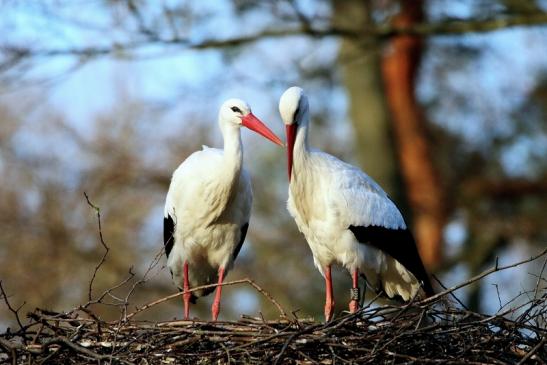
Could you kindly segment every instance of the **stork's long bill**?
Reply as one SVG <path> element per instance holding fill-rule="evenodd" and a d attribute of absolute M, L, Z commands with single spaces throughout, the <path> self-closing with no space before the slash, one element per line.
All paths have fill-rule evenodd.
<path fill-rule="evenodd" d="M 280 138 L 275 135 L 268 127 L 255 116 L 251 112 L 242 118 L 242 125 L 255 132 L 263 136 L 271 141 L 276 144 L 283 146 L 283 143 Z"/>
<path fill-rule="evenodd" d="M 291 179 L 293 160 L 293 152 L 297 129 L 297 123 L 292 123 L 294 124 L 286 125 L 287 151 L 288 171 L 288 173 L 289 183 Z"/>

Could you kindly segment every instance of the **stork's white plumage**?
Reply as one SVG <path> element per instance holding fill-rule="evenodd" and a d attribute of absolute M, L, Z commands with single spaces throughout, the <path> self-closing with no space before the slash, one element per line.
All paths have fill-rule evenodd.
<path fill-rule="evenodd" d="M 219 113 L 219 124 L 224 140 L 224 150 L 206 147 L 190 155 L 174 172 L 166 199 L 164 214 L 164 242 L 168 266 L 174 281 L 180 290 L 188 291 L 192 287 L 222 282 L 225 274 L 230 270 L 243 244 L 248 227 L 252 202 L 252 194 L 250 176 L 243 167 L 243 152 L 240 131 L 242 125 L 262 135 L 277 144 L 284 145 L 279 138 L 251 113 L 251 109 L 244 101 L 237 99 L 230 99 L 221 106 Z M 210 288 L 183 294 L 185 320 L 189 315 L 189 303 L 199 297 L 209 294 L 215 288 Z M 217 319 L 220 306 L 221 286 L 218 286 L 212 308 L 213 321 Z"/>
<path fill-rule="evenodd" d="M 331 319 L 334 308 L 331 275 L 331 264 L 338 263 L 345 267 L 352 275 L 353 282 L 351 299 L 349 305 L 350 313 L 358 309 L 359 292 L 358 279 L 360 273 L 364 274 L 369 285 L 378 292 L 384 291 L 390 298 L 398 296 L 407 301 L 417 294 L 429 295 L 433 293 L 429 279 L 419 255 L 412 235 L 408 229 L 400 212 L 381 187 L 362 171 L 328 154 L 310 148 L 308 144 L 309 112 L 308 100 L 300 87 L 290 87 L 282 96 L 279 103 L 280 114 L 286 126 L 289 182 L 288 210 L 295 220 L 299 229 L 304 235 L 311 249 L 315 265 L 326 279 L 326 293 L 325 316 L 327 320 Z"/>

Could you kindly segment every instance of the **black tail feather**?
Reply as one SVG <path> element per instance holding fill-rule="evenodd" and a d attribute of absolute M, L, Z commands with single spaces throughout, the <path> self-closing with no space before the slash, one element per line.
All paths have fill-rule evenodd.
<path fill-rule="evenodd" d="M 408 229 L 393 229 L 377 226 L 354 226 L 350 225 L 349 229 L 360 243 L 368 244 L 376 248 L 389 255 L 400 263 L 415 276 L 422 286 L 426 295 L 430 296 L 434 295 L 434 291 L 431 282 L 421 259 L 419 255 L 415 241 L 411 233 Z"/>

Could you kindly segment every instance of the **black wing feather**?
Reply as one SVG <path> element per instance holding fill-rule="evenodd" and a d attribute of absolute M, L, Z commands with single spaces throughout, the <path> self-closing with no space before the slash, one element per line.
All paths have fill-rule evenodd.
<path fill-rule="evenodd" d="M 175 225 L 173 219 L 168 213 L 168 217 L 164 217 L 164 246 L 167 258 L 169 255 L 173 247 L 174 243 L 174 231 Z"/>
<path fill-rule="evenodd" d="M 243 244 L 246 237 L 247 232 L 249 224 L 250 223 L 245 223 L 241 228 L 241 236 L 240 240 L 238 244 L 235 248 L 233 254 L 233 260 L 235 261 L 241 249 Z"/>
<path fill-rule="evenodd" d="M 418 252 L 416 244 L 411 232 L 407 229 L 393 229 L 377 226 L 350 226 L 349 228 L 360 243 L 368 244 L 388 254 L 399 262 L 416 277 L 417 280 L 423 283 L 423 288 L 427 296 L 430 296 L 434 294 L 429 277 L 426 271 Z"/>

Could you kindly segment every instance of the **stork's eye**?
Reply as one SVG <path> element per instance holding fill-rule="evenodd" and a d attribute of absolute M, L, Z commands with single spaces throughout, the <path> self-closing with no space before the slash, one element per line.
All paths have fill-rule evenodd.
<path fill-rule="evenodd" d="M 238 107 L 234 106 L 230 108 L 232 109 L 231 110 L 234 112 L 238 113 L 242 113 L 242 112 Z"/>

